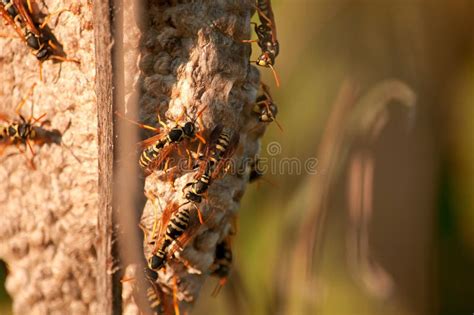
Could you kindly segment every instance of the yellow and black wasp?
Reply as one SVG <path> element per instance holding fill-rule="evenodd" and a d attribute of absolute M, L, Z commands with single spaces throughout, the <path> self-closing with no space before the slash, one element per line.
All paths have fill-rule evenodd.
<path fill-rule="evenodd" d="M 170 245 L 185 233 L 189 226 L 190 218 L 190 211 L 188 208 L 180 207 L 176 204 L 169 204 L 164 210 L 160 222 L 161 226 L 167 226 L 163 236 L 159 236 L 160 240 L 154 245 L 158 245 L 156 249 L 152 254 L 148 262 L 149 268 L 152 270 L 159 270 L 164 266 Z"/>
<path fill-rule="evenodd" d="M 78 59 L 65 58 L 62 53 L 59 47 L 53 42 L 52 38 L 54 38 L 52 34 L 47 34 L 44 29 L 48 20 L 48 18 L 41 24 L 35 23 L 31 15 L 32 9 L 30 0 L 27 0 L 27 8 L 22 0 L 0 0 L 0 15 L 4 18 L 7 23 L 11 25 L 18 34 L 22 40 L 24 40 L 27 46 L 40 63 L 40 77 L 42 80 L 42 63 L 48 59 L 52 59 L 60 61 L 66 61 L 80 63 Z M 56 13 L 60 13 L 67 10 L 61 10 Z"/>
<path fill-rule="evenodd" d="M 25 145 L 30 151 L 34 158 L 35 152 L 31 143 L 39 145 L 55 143 L 57 144 L 61 144 L 61 133 L 57 130 L 47 130 L 42 127 L 49 122 L 43 120 L 46 114 L 44 114 L 36 118 L 32 116 L 28 119 L 25 119 L 20 113 L 21 108 L 25 103 L 27 98 L 24 98 L 16 108 L 16 112 L 19 117 L 17 120 L 11 119 L 6 114 L 0 113 L 0 121 L 4 122 L 3 126 L 0 122 L 0 144 L 2 147 L 2 151 L 9 145 L 14 145 L 18 147 L 21 153 L 26 153 L 26 150 L 21 150 L 20 145 Z M 29 161 L 31 167 L 35 168 L 31 158 Z M 30 91 L 31 94 L 35 85 L 34 84 Z"/>
<path fill-rule="evenodd" d="M 278 112 L 277 106 L 274 102 L 269 90 L 269 87 L 261 82 L 262 94 L 257 97 L 256 102 L 252 110 L 257 115 L 260 122 L 267 123 L 275 122 L 280 130 L 283 131 L 282 127 L 276 119 L 276 116 Z"/>
<path fill-rule="evenodd" d="M 253 23 L 256 35 L 257 35 L 257 40 L 243 40 L 248 43 L 257 42 L 262 51 L 255 62 L 259 66 L 271 68 L 277 85 L 278 87 L 280 84 L 278 76 L 274 68 L 275 60 L 279 53 L 279 44 L 277 37 L 276 26 L 273 11 L 271 5 L 271 0 L 257 0 L 256 6 L 256 10 L 261 24 Z"/>
<path fill-rule="evenodd" d="M 167 125 L 158 117 L 159 124 L 163 127 L 164 131 L 162 131 L 158 128 L 136 122 L 129 119 L 122 114 L 116 112 L 117 115 L 138 126 L 144 129 L 150 130 L 156 133 L 155 135 L 140 142 L 140 147 L 143 149 L 139 159 L 139 164 L 140 166 L 146 174 L 150 174 L 154 169 L 158 167 L 167 159 L 175 145 L 187 140 L 193 140 L 197 138 L 199 140 L 203 143 L 205 143 L 204 138 L 198 133 L 197 121 L 207 107 L 203 107 L 197 114 L 195 118 L 181 125 L 177 123 L 173 128 L 169 129 Z M 187 112 L 183 112 L 186 116 Z"/>
<path fill-rule="evenodd" d="M 222 168 L 227 161 L 233 154 L 239 142 L 239 134 L 231 129 L 229 128 L 225 128 L 221 125 L 217 125 L 214 129 L 210 137 L 210 141 L 205 154 L 201 162 L 201 166 L 195 177 L 196 181 L 186 184 L 182 191 L 190 187 L 184 196 L 189 202 L 200 203 L 204 194 L 206 193 L 211 183 L 219 174 Z"/>
<path fill-rule="evenodd" d="M 226 237 L 222 242 L 220 242 L 216 245 L 215 258 L 213 265 L 211 267 L 211 275 L 219 278 L 219 282 L 214 290 L 212 295 L 215 296 L 217 295 L 221 287 L 225 285 L 230 274 L 231 270 L 232 262 L 233 258 L 230 237 Z"/>

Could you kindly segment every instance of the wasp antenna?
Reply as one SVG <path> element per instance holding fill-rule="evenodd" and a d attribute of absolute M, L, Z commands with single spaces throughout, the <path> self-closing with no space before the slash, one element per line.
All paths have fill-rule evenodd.
<path fill-rule="evenodd" d="M 32 117 L 32 121 L 33 125 L 35 123 L 37 123 L 43 119 L 46 115 L 46 113 L 45 113 L 40 116 L 36 118 Z"/>
<path fill-rule="evenodd" d="M 183 113 L 190 121 L 194 121 L 189 115 L 187 111 L 187 107 L 185 106 L 183 106 L 184 110 L 183 108 Z M 182 117 L 182 113 L 181 116 L 178 118 L 181 119 Z"/>
<path fill-rule="evenodd" d="M 129 122 L 130 123 L 134 124 L 140 127 L 141 128 L 157 132 L 159 131 L 159 129 L 145 124 L 142 124 L 130 119 L 118 111 L 115 111 L 115 114 L 119 117 Z"/>
<path fill-rule="evenodd" d="M 21 101 L 17 106 L 15 110 L 15 112 L 19 115 L 20 115 L 19 113 L 21 109 L 24 105 L 28 99 L 29 98 L 31 97 L 36 86 L 36 83 L 34 83 L 30 88 L 27 94 Z"/>
<path fill-rule="evenodd" d="M 70 10 L 68 9 L 62 9 L 58 10 L 49 14 L 45 19 L 41 25 L 40 24 L 40 29 L 43 29 L 48 23 L 52 16 L 57 15 L 59 15 L 64 12 L 70 12 Z"/>
<path fill-rule="evenodd" d="M 166 122 L 165 124 L 161 118 L 161 116 L 159 112 L 157 114 L 158 123 L 164 128 L 167 128 Z"/>
<path fill-rule="evenodd" d="M 275 79 L 276 85 L 279 89 L 280 85 L 280 82 L 279 77 L 276 71 L 272 65 L 270 64 L 268 65 L 272 71 L 273 74 Z"/>
<path fill-rule="evenodd" d="M 281 124 L 275 119 L 274 120 L 277 126 L 282 133 L 284 132 L 284 130 Z"/>
<path fill-rule="evenodd" d="M 200 109 L 196 116 L 195 121 L 199 118 L 200 118 L 206 108 L 208 108 L 208 105 L 207 105 L 203 106 L 203 108 L 201 110 Z"/>

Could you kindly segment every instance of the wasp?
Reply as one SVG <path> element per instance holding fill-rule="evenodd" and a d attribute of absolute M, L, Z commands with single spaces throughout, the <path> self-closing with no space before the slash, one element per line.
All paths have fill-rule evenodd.
<path fill-rule="evenodd" d="M 252 183 L 258 180 L 264 175 L 263 170 L 259 167 L 259 163 L 260 159 L 256 158 L 250 166 L 250 170 L 249 179 L 248 178 L 249 183 Z"/>
<path fill-rule="evenodd" d="M 262 52 L 257 58 L 255 62 L 256 65 L 270 68 L 272 71 L 278 88 L 280 84 L 278 76 L 274 68 L 275 60 L 279 53 L 279 44 L 277 37 L 276 26 L 273 11 L 271 5 L 271 0 L 257 0 L 256 9 L 261 24 L 253 23 L 255 32 L 257 36 L 257 40 L 245 40 L 242 42 L 248 43 L 257 42 Z"/>
<path fill-rule="evenodd" d="M 0 143 L 3 145 L 14 145 L 18 146 L 23 144 L 30 150 L 33 156 L 35 155 L 32 145 L 33 142 L 40 145 L 53 143 L 60 144 L 61 134 L 58 130 L 47 130 L 42 127 L 49 122 L 43 120 L 46 115 L 46 113 L 36 118 L 31 115 L 29 119 L 24 118 L 20 113 L 20 111 L 27 99 L 27 97 L 31 95 L 35 86 L 35 83 L 30 90 L 28 96 L 22 99 L 22 100 L 15 110 L 20 119 L 12 120 L 6 115 L 0 113 L 0 120 L 6 123 L 0 126 Z M 30 160 L 31 167 L 34 168 L 33 160 Z M 20 149 L 21 153 L 25 153 L 26 152 Z"/>
<path fill-rule="evenodd" d="M 42 63 L 48 59 L 52 59 L 60 61 L 66 61 L 80 63 L 77 59 L 66 58 L 58 54 L 60 50 L 58 46 L 50 39 L 52 35 L 46 33 L 44 29 L 48 20 L 51 15 L 40 25 L 34 22 L 31 16 L 30 12 L 32 12 L 30 0 L 27 0 L 28 10 L 21 0 L 1 0 L 0 5 L 0 14 L 15 30 L 18 34 L 25 42 L 28 47 L 40 63 L 40 77 L 42 80 Z M 57 13 L 58 14 L 66 10 L 59 10 Z"/>
<path fill-rule="evenodd" d="M 180 206 L 174 204 L 169 207 L 167 207 L 163 213 L 162 219 L 162 223 L 166 224 L 167 218 L 169 212 L 173 212 L 167 224 L 166 230 L 164 235 L 164 239 L 161 245 L 155 253 L 154 252 L 149 261 L 149 268 L 153 270 L 157 270 L 161 269 L 166 261 L 167 251 L 173 241 L 177 240 L 181 236 L 185 233 L 189 226 L 190 218 L 190 209 L 182 207 L 177 210 L 173 210 Z"/>
<path fill-rule="evenodd" d="M 216 178 L 228 158 L 232 156 L 234 151 L 237 146 L 239 139 L 239 134 L 228 128 L 224 128 L 220 125 L 218 125 L 211 134 L 210 139 L 210 144 L 205 155 L 207 156 L 207 160 L 202 161 L 202 166 L 200 171 L 195 176 L 196 181 L 186 184 L 183 190 L 190 186 L 190 189 L 186 192 L 184 196 L 189 202 L 200 203 L 203 195 L 208 189 L 212 180 Z"/>
<path fill-rule="evenodd" d="M 269 87 L 265 84 L 261 83 L 262 94 L 257 97 L 256 102 L 252 110 L 258 117 L 259 121 L 265 123 L 272 123 L 274 120 L 278 127 L 282 132 L 283 128 L 276 119 L 276 115 L 278 114 L 278 107 L 274 102 L 272 97 L 270 93 Z"/>
<path fill-rule="evenodd" d="M 38 123 L 44 118 L 45 114 L 37 118 L 26 119 L 21 115 L 19 114 L 20 120 L 10 121 L 7 116 L 0 114 L 0 120 L 6 122 L 6 124 L 0 127 L 0 141 L 2 145 L 14 145 L 18 146 L 24 144 L 30 151 L 34 157 L 35 153 L 31 143 L 40 144 L 57 142 L 56 138 L 60 137 L 58 130 L 51 131 L 42 129 L 43 123 Z M 32 157 L 29 161 L 31 168 L 35 169 L 34 162 L 33 164 Z M 21 154 L 26 152 L 24 150 L 20 149 Z"/>
<path fill-rule="evenodd" d="M 139 159 L 139 165 L 148 175 L 156 167 L 162 164 L 171 152 L 175 144 L 179 144 L 185 140 L 193 140 L 197 138 L 202 143 L 206 143 L 205 139 L 199 134 L 198 130 L 197 121 L 207 107 L 204 107 L 199 111 L 194 119 L 191 119 L 185 111 L 184 113 L 191 120 L 181 125 L 177 123 L 171 130 L 161 119 L 158 114 L 158 122 L 164 129 L 170 129 L 167 131 L 161 132 L 159 128 L 154 127 L 136 122 L 129 119 L 119 112 L 115 112 L 118 116 L 144 129 L 150 130 L 156 133 L 155 135 L 140 142 L 140 145 L 143 149 Z"/>
<path fill-rule="evenodd" d="M 156 314 L 163 314 L 165 311 L 158 294 L 157 295 L 156 288 L 152 285 L 151 285 L 147 287 L 146 295 L 152 311 Z"/>
<path fill-rule="evenodd" d="M 146 287 L 146 294 L 149 305 L 154 314 L 165 314 L 165 309 L 162 300 L 163 293 L 161 289 L 154 283 L 158 278 L 158 274 L 154 271 L 148 268 L 145 268 L 145 278 L 148 284 Z"/>
<path fill-rule="evenodd" d="M 194 122 L 187 122 L 182 126 L 178 125 L 172 128 L 165 136 L 161 135 L 157 135 L 143 142 L 144 150 L 143 150 L 139 160 L 139 164 L 142 169 L 149 172 L 151 165 L 160 165 L 169 153 L 169 150 L 163 151 L 165 147 L 171 149 L 171 145 L 179 143 L 186 139 L 193 139 L 201 136 L 196 133 L 196 127 Z"/>
<path fill-rule="evenodd" d="M 219 278 L 220 279 L 218 284 L 214 290 L 213 296 L 217 295 L 221 287 L 225 285 L 230 274 L 233 257 L 232 252 L 230 238 L 228 237 L 216 245 L 215 258 L 213 265 L 211 267 L 211 275 Z"/>
<path fill-rule="evenodd" d="M 4 142 L 8 142 L 10 144 L 27 144 L 31 148 L 30 141 L 35 141 L 37 138 L 37 131 L 34 124 L 39 121 L 42 117 L 39 119 L 30 120 L 26 120 L 21 114 L 19 121 L 14 121 L 6 125 L 0 127 L 0 141 Z M 6 116 L 0 118 L 2 120 L 7 121 Z"/>

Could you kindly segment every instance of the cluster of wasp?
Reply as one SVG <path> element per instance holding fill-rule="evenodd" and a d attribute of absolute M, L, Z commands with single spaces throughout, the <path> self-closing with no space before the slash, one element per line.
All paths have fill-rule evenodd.
<path fill-rule="evenodd" d="M 0 14 L 5 22 L 13 28 L 25 45 L 38 60 L 40 67 L 40 79 L 42 82 L 42 63 L 48 60 L 67 61 L 79 63 L 77 59 L 70 59 L 65 57 L 54 36 L 47 26 L 48 21 L 52 15 L 61 13 L 68 10 L 61 10 L 49 15 L 45 18 L 41 22 L 37 20 L 33 10 L 31 0 L 0 0 Z M 45 114 L 35 118 L 32 113 L 27 120 L 20 113 L 21 108 L 25 103 L 28 97 L 24 97 L 20 104 L 16 107 L 16 113 L 20 119 L 10 119 L 6 114 L 0 114 L 0 118 L 5 124 L 0 127 L 0 142 L 2 146 L 2 151 L 8 145 L 16 145 L 22 153 L 26 153 L 19 145 L 24 145 L 31 151 L 32 157 L 28 161 L 29 165 L 34 168 L 33 158 L 35 154 L 31 143 L 41 145 L 47 143 L 60 143 L 61 133 L 57 130 L 47 130 L 43 128 L 50 121 L 44 120 Z M 28 96 L 32 93 L 36 83 L 31 88 Z"/>
<path fill-rule="evenodd" d="M 161 295 L 161 291 L 156 283 L 158 276 L 158 271 L 165 267 L 167 261 L 175 255 L 175 250 L 182 247 L 194 236 L 197 231 L 196 227 L 191 226 L 191 216 L 196 213 L 200 224 L 204 223 L 199 207 L 205 197 L 210 185 L 225 172 L 227 162 L 232 157 L 239 142 L 239 133 L 218 124 L 210 133 L 208 137 L 204 137 L 200 134 L 206 134 L 206 130 L 200 130 L 197 121 L 206 108 L 204 108 L 196 114 L 196 118 L 180 124 L 178 123 L 171 128 L 167 127 L 160 119 L 161 123 L 166 131 L 155 135 L 141 142 L 143 149 L 139 159 L 139 164 L 146 176 L 157 170 L 169 170 L 168 159 L 176 148 L 189 141 L 199 140 L 206 145 L 205 153 L 201 154 L 197 153 L 194 160 L 197 161 L 192 167 L 196 172 L 192 180 L 185 185 L 182 191 L 182 198 L 186 200 L 183 204 L 170 203 L 163 209 L 157 231 L 152 231 L 151 239 L 147 241 L 145 236 L 145 242 L 153 248 L 145 270 L 146 278 L 150 284 L 146 291 L 151 306 L 156 313 L 160 314 L 164 313 Z M 221 279 L 220 283 L 224 284 L 229 273 L 232 260 L 232 254 L 229 239 L 217 245 L 216 253 L 212 273 Z M 154 127 L 139 124 L 148 129 Z"/>
<path fill-rule="evenodd" d="M 199 207 L 212 183 L 226 172 L 227 161 L 231 159 L 239 143 L 239 133 L 230 128 L 219 125 L 208 131 L 203 129 L 197 122 L 206 107 L 196 113 L 196 118 L 192 119 L 185 113 L 189 120 L 183 123 L 176 123 L 171 128 L 158 117 L 159 122 L 166 131 L 155 135 L 143 141 L 139 164 L 146 176 L 157 170 L 168 170 L 168 158 L 174 151 L 178 151 L 181 144 L 196 140 L 200 140 L 199 149 L 203 143 L 206 147 L 204 153 L 189 154 L 191 160 L 198 161 L 192 164 L 196 172 L 193 179 L 184 185 L 182 199 L 187 200 L 182 204 L 172 203 L 165 206 L 159 221 L 159 229 L 152 231 L 151 241 L 144 241 L 153 248 L 147 260 L 147 268 L 145 268 L 145 277 L 150 285 L 147 289 L 147 296 L 153 311 L 159 314 L 164 313 L 163 292 L 157 283 L 158 273 L 175 256 L 177 248 L 182 248 L 193 236 L 196 231 L 191 225 L 191 219 L 195 210 L 200 223 L 204 223 Z M 273 66 L 279 51 L 279 46 L 276 36 L 276 28 L 270 0 L 256 0 L 255 7 L 260 23 L 254 23 L 257 40 L 243 40 L 244 43 L 257 42 L 262 52 L 254 63 L 259 66 L 271 68 L 278 87 L 279 81 Z M 217 294 L 219 288 L 224 285 L 230 273 L 232 261 L 231 236 L 229 235 L 216 245 L 214 260 L 210 274 L 219 278 L 219 283 L 214 292 Z M 270 94 L 269 87 L 261 82 L 260 93 L 252 109 L 253 114 L 259 122 L 264 124 L 276 121 L 277 109 Z M 256 159 L 249 175 L 249 181 L 253 181 L 262 176 Z M 143 128 L 158 132 L 157 128 L 150 126 L 139 124 Z M 185 146 L 185 150 L 189 153 L 189 146 Z M 146 229 L 142 227 L 146 236 Z"/>

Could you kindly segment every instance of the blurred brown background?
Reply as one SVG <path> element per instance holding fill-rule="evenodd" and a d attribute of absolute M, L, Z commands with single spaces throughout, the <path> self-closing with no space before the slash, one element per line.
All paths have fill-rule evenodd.
<path fill-rule="evenodd" d="M 279 108 L 278 120 L 283 126 L 283 133 L 274 125 L 270 125 L 262 147 L 262 156 L 279 163 L 286 158 L 295 158 L 301 162 L 314 157 L 320 160 L 315 174 L 268 171 L 263 180 L 249 187 L 241 205 L 238 234 L 234 242 L 235 268 L 230 280 L 216 299 L 209 295 L 217 281 L 211 278 L 198 303 L 195 314 L 304 314 L 352 315 L 393 314 L 405 315 L 440 314 L 472 314 L 474 310 L 474 170 L 474 133 L 471 126 L 474 122 L 474 0 L 382 0 L 361 1 L 329 0 L 325 1 L 273 0 L 281 50 L 276 67 L 283 83 L 280 89 L 275 88 L 270 71 L 263 70 L 265 81 L 272 86 L 273 96 Z M 394 101 L 387 105 L 386 124 L 373 142 L 360 139 L 340 144 L 350 154 L 332 156 L 330 161 L 321 161 L 321 141 L 326 128 L 343 131 L 348 125 L 327 126 L 341 88 L 349 79 L 358 89 L 358 96 L 362 97 L 385 79 L 396 79 L 407 85 L 416 95 L 416 114 L 410 122 L 407 110 Z M 318 211 L 317 234 L 306 234 L 308 240 L 315 238 L 318 245 L 313 258 L 296 251 L 301 242 L 301 221 Z M 358 189 L 365 191 L 370 205 L 362 210 L 353 204 Z M 297 270 L 308 258 L 315 270 L 304 278 Z M 1 315 L 10 310 L 6 292 L 1 290 L 2 302 Z M 267 145 L 276 142 L 281 149 L 279 155 L 267 152 Z M 322 204 L 313 189 L 324 189 L 327 193 Z M 309 277 L 314 285 L 310 288 L 303 282 Z M 331 178 L 336 163 L 341 170 Z"/>

